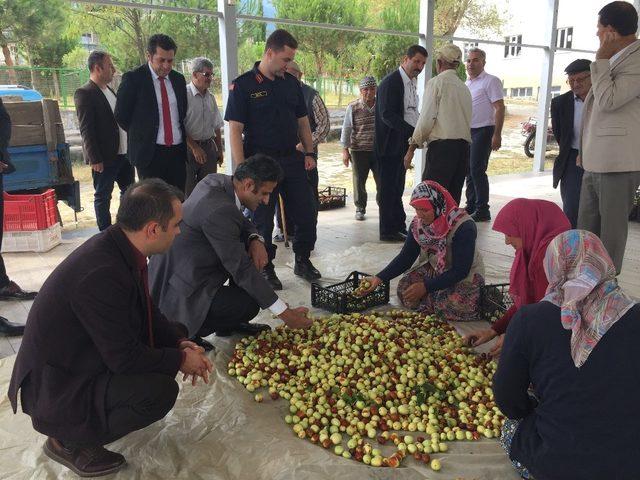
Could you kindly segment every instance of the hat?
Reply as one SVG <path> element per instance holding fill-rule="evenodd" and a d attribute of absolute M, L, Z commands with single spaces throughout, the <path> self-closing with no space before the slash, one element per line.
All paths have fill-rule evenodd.
<path fill-rule="evenodd" d="M 449 63 L 461 62 L 462 57 L 462 53 L 461 49 L 452 43 L 449 43 L 444 45 L 438 50 L 436 58 L 441 59 Z"/>
<path fill-rule="evenodd" d="M 366 76 L 360 81 L 359 86 L 359 88 L 362 89 L 370 87 L 375 87 L 377 86 L 375 78 L 372 76 Z"/>
<path fill-rule="evenodd" d="M 586 59 L 577 59 L 570 63 L 564 70 L 566 74 L 571 74 L 578 73 L 586 71 L 590 71 L 591 61 Z"/>

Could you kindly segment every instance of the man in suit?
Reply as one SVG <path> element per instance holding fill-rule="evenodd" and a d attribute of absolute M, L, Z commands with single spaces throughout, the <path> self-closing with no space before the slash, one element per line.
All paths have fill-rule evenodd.
<path fill-rule="evenodd" d="M 553 187 L 556 188 L 560 183 L 560 191 L 563 204 L 563 210 L 574 229 L 576 229 L 582 179 L 584 170 L 577 163 L 580 145 L 580 136 L 584 103 L 591 86 L 590 61 L 585 59 L 579 59 L 570 63 L 565 69 L 567 80 L 571 90 L 552 99 L 551 104 L 551 118 L 553 133 L 559 145 L 559 154 L 554 161 L 553 174 Z"/>
<path fill-rule="evenodd" d="M 147 48 L 148 63 L 124 74 L 118 93 L 115 116 L 119 124 L 128 134 L 128 154 L 130 162 L 136 167 L 140 178 L 160 178 L 184 192 L 186 177 L 186 161 L 187 155 L 184 122 L 187 110 L 186 82 L 184 76 L 172 69 L 177 46 L 171 37 L 163 34 L 156 34 L 150 37 Z"/>
<path fill-rule="evenodd" d="M 0 245 L 2 244 L 4 200 L 3 194 L 3 175 L 12 173 L 16 169 L 10 160 L 8 149 L 11 136 L 11 119 L 1 99 L 0 100 Z M 0 253 L 0 300 L 27 300 L 35 298 L 37 292 L 28 292 L 23 290 L 13 281 L 9 279 L 3 259 Z M 25 326 L 17 324 L 11 322 L 0 315 L 0 333 L 9 336 L 19 336 L 23 334 Z"/>
<path fill-rule="evenodd" d="M 67 257 L 49 276 L 29 313 L 26 330 L 14 367 L 8 394 L 15 413 L 19 390 L 22 410 L 30 416 L 35 430 L 49 437 L 44 446 L 45 454 L 83 477 L 102 476 L 120 469 L 126 464 L 123 455 L 106 450 L 103 446 L 163 418 L 174 405 L 179 389 L 174 377 L 179 371 L 192 378 L 194 386 L 198 376 L 207 382 L 212 365 L 201 348 L 185 339 L 186 329 L 181 325 L 169 322 L 151 300 L 148 290 L 146 257 L 167 251 L 180 230 L 182 194 L 159 179 L 147 179 L 131 186 L 123 197 L 117 215 L 117 224 L 91 238 Z"/>
<path fill-rule="evenodd" d="M 120 197 L 135 180 L 134 168 L 127 159 L 127 135 L 118 125 L 114 116 L 116 101 L 116 95 L 108 85 L 112 81 L 115 70 L 111 57 L 106 52 L 92 51 L 88 58 L 88 66 L 90 73 L 90 79 L 86 84 L 76 90 L 74 97 L 83 145 L 83 153 L 86 164 L 91 165 L 94 190 L 94 206 L 98 228 L 102 231 L 111 226 L 110 203 L 115 182 L 119 185 Z"/>
<path fill-rule="evenodd" d="M 375 126 L 374 151 L 380 182 L 379 227 L 380 241 L 403 241 L 406 237 L 406 216 L 402 202 L 406 173 L 403 160 L 408 148 L 408 141 L 412 134 L 419 117 L 418 109 L 417 78 L 424 68 L 428 55 L 425 47 L 414 45 L 408 49 L 400 67 L 383 79 L 378 87 L 375 105 Z"/>
<path fill-rule="evenodd" d="M 199 344 L 210 350 L 213 346 L 200 338 L 215 333 L 219 336 L 228 336 L 234 333 L 255 335 L 269 326 L 249 323 L 258 313 L 261 308 L 268 309 L 292 328 L 308 327 L 312 322 L 305 316 L 307 308 L 291 309 L 278 297 L 269 283 L 260 273 L 269 260 L 263 241 L 256 228 L 241 212 L 244 207 L 254 212 L 258 206 L 269 202 L 269 196 L 283 176 L 283 171 L 277 161 L 263 154 L 256 154 L 237 166 L 234 175 L 210 174 L 197 185 L 185 203 L 181 234 L 168 252 L 152 257 L 150 264 L 150 282 L 152 294 L 163 313 L 187 326 L 190 335 Z"/>
<path fill-rule="evenodd" d="M 637 38 L 638 14 L 632 3 L 617 1 L 608 4 L 600 10 L 597 33 L 600 40 L 600 46 L 596 54 L 596 60 L 590 65 L 592 87 L 585 101 L 583 119 L 580 156 L 584 171 L 578 217 L 578 228 L 591 231 L 600 237 L 612 259 L 618 273 L 621 271 L 628 233 L 628 217 L 633 207 L 634 195 L 640 184 L 640 76 L 640 42 Z"/>

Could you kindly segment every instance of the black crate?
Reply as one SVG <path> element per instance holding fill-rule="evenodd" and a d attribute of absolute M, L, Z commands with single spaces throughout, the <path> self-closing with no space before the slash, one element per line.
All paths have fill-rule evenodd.
<path fill-rule="evenodd" d="M 481 288 L 480 301 L 480 318 L 488 321 L 492 321 L 492 318 L 499 319 L 514 303 L 509 293 L 509 283 L 503 283 L 501 284 L 496 284 L 486 285 Z"/>
<path fill-rule="evenodd" d="M 318 192 L 319 200 L 318 210 L 326 210 L 345 207 L 346 205 L 346 189 L 341 187 L 329 186 Z"/>
<path fill-rule="evenodd" d="M 389 301 L 389 295 L 390 291 L 388 282 L 381 283 L 375 290 L 364 296 L 354 296 L 353 293 L 363 279 L 372 275 L 355 271 L 349 275 L 345 281 L 324 287 L 316 283 L 312 283 L 311 294 L 311 302 L 313 307 L 321 308 L 336 313 L 346 314 L 347 313 L 359 312 L 373 307 L 387 304 Z"/>

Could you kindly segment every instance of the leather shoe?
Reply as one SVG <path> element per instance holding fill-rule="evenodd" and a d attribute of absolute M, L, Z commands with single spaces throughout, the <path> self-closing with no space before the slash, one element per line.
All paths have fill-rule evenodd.
<path fill-rule="evenodd" d="M 93 447 L 82 447 L 70 448 L 66 447 L 59 441 L 49 436 L 43 447 L 44 453 L 53 460 L 65 466 L 81 477 L 96 477 L 111 474 L 123 468 L 126 464 L 125 458 L 120 454 L 108 450 L 101 446 Z"/>
<path fill-rule="evenodd" d="M 321 278 L 321 274 L 314 266 L 311 262 L 309 258 L 297 258 L 295 262 L 294 272 L 297 276 L 301 276 L 306 280 L 310 282 Z"/>
<path fill-rule="evenodd" d="M 214 351 L 215 349 L 214 345 L 200 337 L 201 336 L 194 336 L 191 340 L 192 342 L 201 347 L 206 351 Z"/>
<path fill-rule="evenodd" d="M 19 336 L 23 335 L 25 327 L 22 325 L 11 322 L 5 318 L 0 316 L 0 333 L 1 333 L 7 336 Z"/>
<path fill-rule="evenodd" d="M 391 242 L 404 242 L 406 239 L 406 235 L 399 232 L 392 234 L 380 235 L 380 241 Z"/>
<path fill-rule="evenodd" d="M 253 336 L 257 335 L 261 332 L 270 330 L 271 328 L 269 325 L 256 323 L 240 323 L 228 329 L 221 329 L 214 331 L 218 337 L 227 337 L 232 335 L 236 333 L 242 334 L 245 336 Z"/>
<path fill-rule="evenodd" d="M 477 211 L 471 215 L 471 218 L 476 222 L 486 222 L 491 220 L 491 216 L 489 212 L 490 211 L 482 212 Z"/>
<path fill-rule="evenodd" d="M 283 288 L 282 284 L 275 272 L 274 264 L 268 263 L 264 268 L 262 272 L 263 277 L 264 277 L 274 290 L 282 290 Z"/>
<path fill-rule="evenodd" d="M 37 292 L 26 291 L 20 288 L 14 281 L 10 281 L 9 283 L 0 289 L 0 300 L 31 300 L 35 298 L 37 294 Z"/>

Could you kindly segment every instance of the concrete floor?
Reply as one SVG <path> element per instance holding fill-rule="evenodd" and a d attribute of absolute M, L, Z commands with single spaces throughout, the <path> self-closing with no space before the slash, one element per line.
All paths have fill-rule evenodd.
<path fill-rule="evenodd" d="M 324 282 L 331 283 L 341 280 L 352 270 L 374 273 L 381 269 L 400 249 L 401 245 L 378 242 L 378 215 L 376 203 L 370 200 L 366 222 L 354 221 L 354 209 L 349 198 L 346 208 L 320 212 L 318 223 L 318 239 L 313 258 L 314 263 L 325 275 Z M 10 277 L 25 289 L 38 290 L 49 274 L 67 255 L 88 238 L 97 232 L 97 228 L 74 229 L 70 224 L 63 232 L 63 243 L 46 253 L 3 254 L 4 260 Z M 494 216 L 503 205 L 513 198 L 522 197 L 546 199 L 560 203 L 559 191 L 551 189 L 551 173 L 498 176 L 491 178 L 491 208 Z M 514 251 L 504 244 L 504 236 L 491 230 L 491 223 L 479 223 L 478 247 L 483 254 L 488 283 L 507 282 Z M 292 270 L 293 252 L 280 244 L 276 260 L 277 271 L 285 287 L 280 296 L 291 305 L 310 305 L 310 285 L 294 276 Z M 623 271 L 619 278 L 621 286 L 633 297 L 640 298 L 640 224 L 631 222 Z M 0 302 L 0 314 L 14 322 L 25 324 L 31 302 Z M 12 355 L 18 351 L 22 338 L 0 337 L 0 358 Z M 257 320 L 273 324 L 280 321 L 271 319 L 270 312 L 262 312 Z M 406 210 L 409 215 L 411 208 L 406 205 Z M 405 205 L 409 199 L 405 195 Z M 395 293 L 395 283 L 391 290 Z M 396 300 L 393 294 L 392 303 Z"/>

